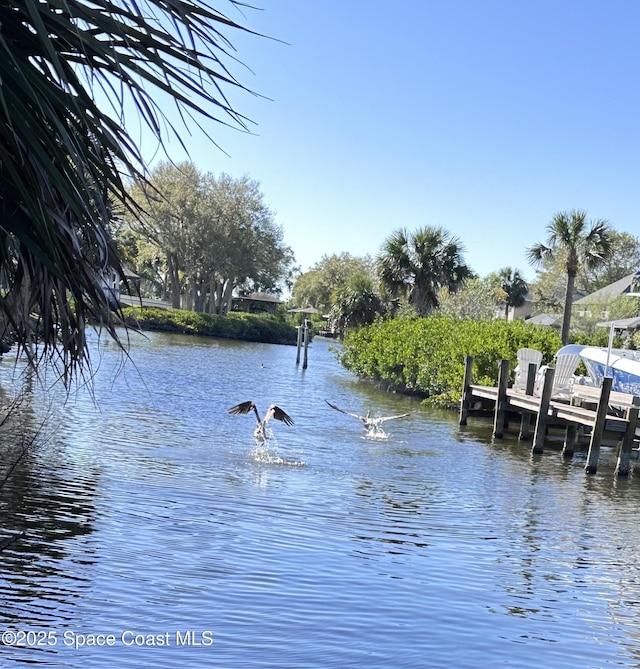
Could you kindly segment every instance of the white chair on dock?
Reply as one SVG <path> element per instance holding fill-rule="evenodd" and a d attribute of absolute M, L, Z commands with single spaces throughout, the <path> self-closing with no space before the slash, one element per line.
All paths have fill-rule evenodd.
<path fill-rule="evenodd" d="M 555 371 L 551 397 L 570 397 L 574 374 L 581 361 L 580 355 L 572 353 L 556 354 L 555 363 Z M 544 383 L 544 378 L 546 366 L 542 366 L 539 371 L 534 392 L 535 395 L 541 395 Z"/>
<path fill-rule="evenodd" d="M 543 353 L 536 349 L 530 348 L 522 348 L 517 351 L 518 364 L 515 370 L 515 378 L 513 388 L 514 392 L 525 393 L 529 370 L 529 365 L 532 363 L 536 365 L 536 374 L 542 362 Z"/>

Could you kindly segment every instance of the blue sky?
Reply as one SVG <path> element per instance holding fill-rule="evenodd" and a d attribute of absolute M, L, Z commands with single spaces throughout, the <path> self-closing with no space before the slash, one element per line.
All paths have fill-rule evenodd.
<path fill-rule="evenodd" d="M 467 263 L 482 276 L 506 266 L 520 268 L 530 280 L 536 276 L 524 257 L 527 246 L 545 239 L 545 227 L 556 212 L 577 208 L 586 210 L 590 218 L 605 218 L 618 230 L 639 235 L 640 185 L 640 4 L 634 0 L 398 0 L 392 3 L 375 0 L 256 0 L 261 10 L 246 9 L 243 17 L 221 1 L 216 5 L 251 29 L 282 41 L 228 33 L 244 66 L 232 69 L 244 85 L 265 97 L 234 93 L 231 98 L 237 109 L 255 122 L 251 135 L 211 124 L 208 128 L 227 155 L 206 142 L 197 131 L 183 137 L 193 161 L 204 172 L 248 175 L 257 180 L 303 271 L 330 253 L 376 254 L 387 236 L 399 227 L 443 226 L 463 241 Z M 174 140 L 167 146 L 173 160 L 187 158 Z"/>

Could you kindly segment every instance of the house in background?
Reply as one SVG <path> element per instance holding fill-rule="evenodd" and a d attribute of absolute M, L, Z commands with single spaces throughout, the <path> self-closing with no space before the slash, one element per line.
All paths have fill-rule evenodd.
<path fill-rule="evenodd" d="M 246 295 L 232 298 L 232 310 L 251 313 L 267 313 L 271 314 L 275 313 L 276 309 L 279 304 L 283 304 L 283 301 L 276 297 L 266 293 L 254 292 Z"/>
<path fill-rule="evenodd" d="M 602 321 L 609 321 L 612 316 L 609 311 L 613 301 L 622 296 L 640 297 L 640 272 L 635 272 L 594 292 L 574 300 L 572 307 L 572 329 L 578 330 L 589 333 L 593 333 L 597 327 L 603 326 Z M 562 314 L 553 314 L 543 313 L 532 317 L 526 322 L 537 325 L 560 328 L 562 323 Z M 631 331 L 633 327 L 626 325 L 623 329 Z M 616 322 L 624 323 L 625 319 L 619 318 Z M 620 311 L 620 305 L 618 301 L 616 311 Z M 626 320 L 630 322 L 637 320 L 634 318 Z M 636 303 L 630 303 L 631 306 Z"/>
<path fill-rule="evenodd" d="M 525 319 L 529 319 L 529 318 L 533 312 L 534 306 L 534 299 L 530 292 L 528 292 L 522 305 L 518 307 L 508 307 L 507 321 L 513 321 L 520 318 Z M 504 319 L 504 309 L 502 312 L 502 316 Z"/>
<path fill-rule="evenodd" d="M 574 301 L 573 305 L 574 313 L 580 316 L 592 316 L 607 319 L 606 305 L 621 295 L 640 295 L 640 272 L 636 272 L 583 297 Z M 599 309 L 602 313 L 593 313 Z M 604 306 L 606 311 L 602 312 Z"/>

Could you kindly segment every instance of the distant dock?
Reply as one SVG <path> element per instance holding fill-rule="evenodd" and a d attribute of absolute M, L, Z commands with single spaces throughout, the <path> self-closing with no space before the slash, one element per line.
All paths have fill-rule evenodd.
<path fill-rule="evenodd" d="M 562 428 L 565 433 L 562 455 L 568 458 L 588 439 L 588 449 L 585 470 L 587 474 L 596 474 L 601 445 L 618 448 L 616 476 L 629 476 L 631 455 L 638 438 L 638 415 L 640 407 L 640 396 L 611 391 L 612 378 L 605 377 L 601 388 L 575 385 L 564 396 L 552 396 L 554 368 L 550 367 L 546 370 L 542 392 L 538 395 L 533 395 L 534 369 L 530 369 L 529 378 L 525 392 L 518 392 L 508 387 L 509 371 L 509 361 L 501 360 L 497 387 L 474 385 L 472 377 L 473 357 L 467 356 L 466 360 L 460 411 L 459 425 L 466 425 L 469 417 L 491 411 L 494 419 L 493 438 L 502 438 L 508 426 L 508 416 L 515 413 L 520 416 L 518 428 L 518 438 L 522 441 L 532 441 L 531 453 L 542 453 L 549 428 Z"/>

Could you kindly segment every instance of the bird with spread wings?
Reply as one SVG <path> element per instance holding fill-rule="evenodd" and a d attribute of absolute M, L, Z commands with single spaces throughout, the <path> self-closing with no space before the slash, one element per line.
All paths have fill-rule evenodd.
<path fill-rule="evenodd" d="M 410 415 L 410 413 L 388 416 L 371 416 L 370 411 L 364 416 L 346 411 L 326 400 L 324 401 L 332 408 L 340 412 L 353 417 L 361 421 L 369 435 L 373 435 L 382 433 L 381 423 L 391 420 L 406 417 Z"/>
<path fill-rule="evenodd" d="M 294 421 L 286 412 L 279 407 L 273 404 L 269 406 L 263 418 L 261 418 L 257 408 L 253 401 L 245 401 L 228 409 L 228 413 L 236 415 L 242 415 L 250 413 L 252 410 L 255 414 L 256 420 L 256 426 L 254 430 L 254 436 L 257 442 L 263 443 L 267 440 L 266 430 L 266 426 L 271 418 L 284 422 L 287 425 L 293 425 Z"/>

